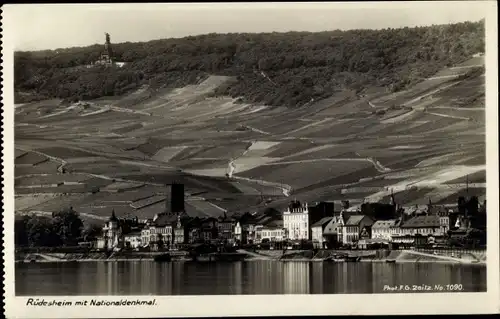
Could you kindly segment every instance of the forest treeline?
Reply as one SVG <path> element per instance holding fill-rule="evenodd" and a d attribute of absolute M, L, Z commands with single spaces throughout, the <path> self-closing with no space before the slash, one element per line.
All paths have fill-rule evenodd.
<path fill-rule="evenodd" d="M 393 29 L 335 31 L 314 33 L 304 32 L 245 34 L 211 34 L 174 39 L 156 40 L 143 43 L 123 43 L 113 44 L 115 61 L 128 62 L 123 68 L 83 67 L 96 61 L 103 50 L 103 45 L 45 51 L 15 52 L 15 79 L 16 103 L 22 103 L 30 100 L 56 97 L 74 100 L 85 100 L 106 96 L 121 95 L 145 84 L 154 87 L 176 87 L 194 83 L 210 74 L 235 76 L 235 82 L 219 89 L 216 93 L 242 98 L 245 102 L 295 107 L 304 105 L 310 101 L 328 97 L 343 89 L 351 89 L 359 92 L 369 86 L 380 86 L 392 91 L 398 91 L 435 73 L 442 68 L 466 60 L 476 53 L 485 51 L 484 21 L 435 26 Z"/>
<path fill-rule="evenodd" d="M 76 246 L 79 241 L 91 241 L 96 239 L 102 232 L 102 226 L 94 224 L 88 224 L 85 226 L 78 213 L 71 208 L 52 213 L 51 217 L 46 216 L 28 215 L 21 216 L 15 220 L 15 243 L 16 247 L 51 247 Z"/>

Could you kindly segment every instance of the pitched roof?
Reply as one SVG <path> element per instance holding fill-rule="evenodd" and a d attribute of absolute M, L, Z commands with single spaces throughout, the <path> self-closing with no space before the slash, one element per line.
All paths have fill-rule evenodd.
<path fill-rule="evenodd" d="M 350 216 L 346 223 L 346 225 L 357 225 L 361 222 L 364 217 L 368 217 L 364 215 L 353 215 L 351 216 Z"/>
<path fill-rule="evenodd" d="M 323 218 L 311 225 L 311 227 L 323 227 L 327 225 L 333 218 L 334 217 L 325 217 Z"/>
<path fill-rule="evenodd" d="M 152 221 L 155 226 L 161 227 L 165 226 L 170 225 L 173 223 L 176 223 L 177 219 L 177 216 L 173 214 L 172 215 L 164 213 L 160 214 L 158 214 L 156 219 Z"/>
<path fill-rule="evenodd" d="M 282 228 L 283 226 L 283 220 L 271 220 L 271 221 L 263 225 L 264 227 L 269 228 L 267 227 L 274 228 Z"/>
<path fill-rule="evenodd" d="M 402 207 L 405 209 L 405 213 L 409 214 L 416 213 L 421 213 L 427 211 L 428 206 L 426 205 L 414 205 L 412 206 L 406 207 Z"/>
<path fill-rule="evenodd" d="M 332 218 L 329 222 L 325 227 L 323 233 L 325 235 L 332 235 L 337 234 L 337 228 L 341 226 L 340 222 L 339 224 L 336 218 Z"/>
<path fill-rule="evenodd" d="M 141 236 L 141 232 L 139 231 L 133 231 L 135 232 L 131 232 L 124 235 L 125 237 L 140 236 Z"/>
<path fill-rule="evenodd" d="M 230 216 L 220 216 L 219 218 L 218 216 L 218 221 L 221 222 L 232 222 L 230 223 L 236 222 L 236 219 L 234 217 Z"/>
<path fill-rule="evenodd" d="M 439 227 L 440 225 L 440 220 L 438 215 L 420 215 L 422 216 L 417 216 L 410 219 L 402 224 L 401 228 L 415 228 L 434 227 Z"/>
<path fill-rule="evenodd" d="M 398 221 L 397 219 L 394 219 L 390 220 L 380 220 L 375 222 L 372 226 L 373 229 L 386 229 L 391 227 L 395 227 Z"/>

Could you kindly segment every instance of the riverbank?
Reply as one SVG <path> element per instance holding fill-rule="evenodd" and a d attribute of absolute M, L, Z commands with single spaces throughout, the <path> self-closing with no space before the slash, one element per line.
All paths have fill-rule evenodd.
<path fill-rule="evenodd" d="M 310 250 L 298 251 L 253 251 L 239 250 L 240 253 L 246 254 L 244 261 L 248 262 L 266 260 L 284 262 L 323 262 L 334 263 L 347 262 L 346 257 L 357 262 L 390 263 L 433 263 L 466 264 L 486 265 L 486 257 L 485 252 L 479 254 L 465 251 L 458 255 L 445 251 L 438 254 L 434 252 L 407 250 L 400 250 L 394 251 L 388 250 L 348 251 L 326 250 L 314 251 Z M 72 253 L 29 253 L 25 254 L 21 253 L 16 254 L 16 263 L 38 263 L 81 262 L 95 262 L 154 261 L 155 257 L 166 252 L 120 252 L 116 253 L 94 252 L 85 254 L 81 253 L 76 254 Z M 177 251 L 173 257 L 172 262 L 188 262 L 193 260 L 186 253 Z"/>

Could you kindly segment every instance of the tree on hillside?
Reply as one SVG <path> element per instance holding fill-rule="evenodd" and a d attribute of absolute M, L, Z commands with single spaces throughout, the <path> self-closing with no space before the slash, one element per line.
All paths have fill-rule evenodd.
<path fill-rule="evenodd" d="M 28 216 L 23 216 L 20 218 L 16 218 L 14 227 L 15 243 L 16 246 L 25 246 L 29 245 L 27 227 L 27 225 L 29 218 Z"/>
<path fill-rule="evenodd" d="M 41 216 L 32 216 L 27 220 L 26 225 L 26 232 L 28 245 L 31 247 L 53 247 L 61 245 L 60 238 L 56 234 L 51 219 L 47 217 Z"/>
<path fill-rule="evenodd" d="M 83 241 L 93 241 L 102 235 L 102 229 L 103 229 L 102 225 L 94 224 L 87 224 L 84 228 L 82 232 L 82 237 Z"/>
<path fill-rule="evenodd" d="M 435 73 L 441 68 L 464 61 L 477 52 L 484 52 L 484 21 L 424 27 L 377 30 L 364 30 L 336 31 L 315 33 L 301 32 L 255 34 L 213 34 L 151 41 L 146 43 L 121 43 L 112 45 L 117 59 L 129 62 L 123 68 L 85 68 L 84 65 L 94 62 L 102 50 L 101 46 L 32 52 L 14 52 L 15 66 L 14 85 L 16 91 L 30 94 L 15 94 L 17 104 L 26 100 L 50 97 L 73 99 L 91 99 L 104 96 L 121 95 L 150 83 L 157 87 L 177 87 L 195 83 L 209 74 L 236 76 L 238 81 L 218 90 L 216 94 L 244 97 L 246 102 L 295 107 L 305 105 L 313 99 L 329 97 L 341 89 L 353 89 L 359 92 L 366 86 L 379 86 L 390 87 L 395 91 L 401 90 Z M 259 71 L 263 71 L 272 81 L 264 80 Z"/>
<path fill-rule="evenodd" d="M 63 245 L 73 245 L 77 244 L 80 238 L 83 227 L 83 223 L 79 216 L 79 214 L 71 208 L 63 210 L 53 214 L 53 225 L 54 231 L 60 239 Z"/>

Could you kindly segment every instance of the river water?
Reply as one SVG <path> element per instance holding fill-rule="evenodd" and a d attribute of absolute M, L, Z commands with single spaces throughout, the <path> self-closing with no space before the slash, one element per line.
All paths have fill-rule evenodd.
<path fill-rule="evenodd" d="M 79 295 L 179 295 L 288 294 L 380 293 L 384 293 L 384 285 L 394 286 L 405 285 L 462 285 L 462 292 L 486 292 L 486 266 L 436 263 L 403 263 L 397 264 L 364 262 L 350 263 L 293 262 L 261 261 L 226 263 L 156 263 L 152 261 L 126 261 L 120 262 L 43 263 L 16 264 L 16 296 Z"/>

